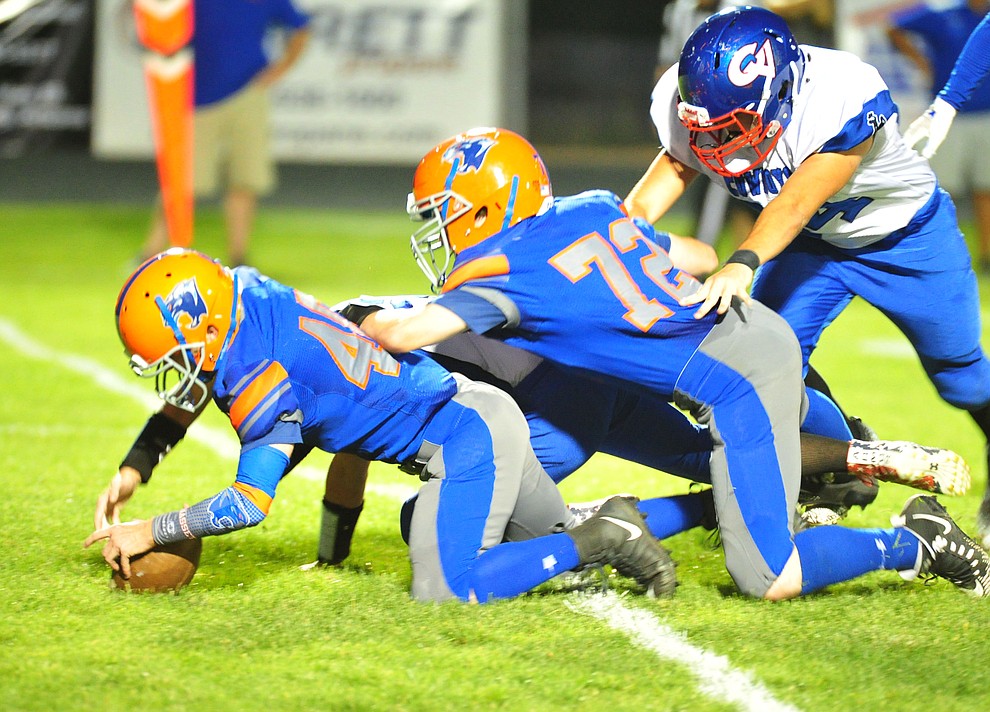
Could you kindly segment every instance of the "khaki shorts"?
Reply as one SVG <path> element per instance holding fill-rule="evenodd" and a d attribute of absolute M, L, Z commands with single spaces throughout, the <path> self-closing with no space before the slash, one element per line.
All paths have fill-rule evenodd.
<path fill-rule="evenodd" d="M 196 110 L 194 114 L 194 145 L 193 186 L 196 197 L 208 197 L 214 195 L 220 186 L 250 190 L 259 195 L 267 194 L 275 186 L 275 169 L 270 150 L 270 106 L 268 90 L 252 84 L 227 99 Z"/>
<path fill-rule="evenodd" d="M 974 191 L 990 191 L 990 111 L 967 114 L 960 114 L 954 120 L 947 137 L 930 162 L 943 188 L 955 197 L 963 197 Z"/>

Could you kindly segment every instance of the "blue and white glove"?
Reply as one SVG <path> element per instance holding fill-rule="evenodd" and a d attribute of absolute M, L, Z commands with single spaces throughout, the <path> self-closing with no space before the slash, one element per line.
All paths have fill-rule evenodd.
<path fill-rule="evenodd" d="M 922 157 L 929 159 L 934 156 L 939 147 L 945 139 L 957 112 L 949 103 L 940 98 L 936 98 L 926 111 L 914 121 L 904 133 L 904 138 L 909 147 L 915 148 L 919 143 L 925 142 L 919 151 Z"/>

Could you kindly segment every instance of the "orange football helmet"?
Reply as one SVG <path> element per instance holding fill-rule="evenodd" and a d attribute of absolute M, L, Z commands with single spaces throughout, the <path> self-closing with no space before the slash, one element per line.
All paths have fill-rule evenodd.
<path fill-rule="evenodd" d="M 211 374 L 235 330 L 239 303 L 236 279 L 227 268 L 203 254 L 192 250 L 174 248 L 148 259 L 127 279 L 117 299 L 115 311 L 118 333 L 130 358 L 131 369 L 142 378 L 156 378 L 156 391 L 165 402 L 194 413 L 209 396 L 208 380 L 202 374 Z M 173 374 L 178 381 L 169 387 Z"/>
<path fill-rule="evenodd" d="M 458 253 L 525 219 L 546 212 L 553 200 L 551 183 L 543 161 L 534 147 L 523 137 L 509 130 L 494 128 L 476 128 L 449 138 L 436 146 L 420 161 L 414 176 L 413 191 L 408 195 L 407 212 L 413 219 L 428 222 L 412 235 L 411 244 L 417 263 L 437 290 L 443 285 Z"/>

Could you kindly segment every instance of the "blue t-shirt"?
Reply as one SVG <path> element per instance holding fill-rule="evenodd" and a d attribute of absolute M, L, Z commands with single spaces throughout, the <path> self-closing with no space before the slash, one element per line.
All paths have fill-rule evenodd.
<path fill-rule="evenodd" d="M 268 32 L 273 27 L 284 27 L 294 30 L 307 26 L 309 18 L 295 7 L 290 0 L 194 0 L 194 32 L 192 42 L 195 55 L 194 83 L 195 105 L 202 106 L 223 100 L 247 85 L 269 62 L 264 43 Z"/>
<path fill-rule="evenodd" d="M 965 1 L 944 9 L 936 9 L 926 4 L 917 5 L 893 14 L 891 20 L 895 27 L 911 32 L 923 40 L 926 53 L 932 66 L 932 94 L 937 93 L 949 79 L 954 66 L 971 34 L 987 15 L 973 12 Z M 962 106 L 961 113 L 986 111 L 990 109 L 990 82 L 984 82 L 973 90 L 972 98 Z"/>

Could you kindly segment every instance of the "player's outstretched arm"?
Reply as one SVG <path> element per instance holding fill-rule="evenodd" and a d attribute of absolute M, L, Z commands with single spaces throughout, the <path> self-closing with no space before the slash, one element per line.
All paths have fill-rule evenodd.
<path fill-rule="evenodd" d="M 234 484 L 209 498 L 180 510 L 159 514 L 151 519 L 111 525 L 99 529 L 88 536 L 82 545 L 87 548 L 97 541 L 106 540 L 102 555 L 115 571 L 122 571 L 125 578 L 130 576 L 129 560 L 159 545 L 190 539 L 221 535 L 260 524 L 267 516 L 274 494 L 274 488 L 288 469 L 294 446 L 289 444 L 270 444 L 243 450 L 238 466 L 238 475 Z"/>
<path fill-rule="evenodd" d="M 699 173 L 674 158 L 662 149 L 648 169 L 624 199 L 624 205 L 630 216 L 643 218 L 652 224 L 665 214 Z"/>
<path fill-rule="evenodd" d="M 138 485 L 149 481 L 154 468 L 184 436 L 187 429 L 205 408 L 206 400 L 204 406 L 195 413 L 191 413 L 166 403 L 161 410 L 151 416 L 109 483 L 99 496 L 94 517 L 94 531 L 112 524 L 119 524 L 121 509 L 134 493 Z"/>
<path fill-rule="evenodd" d="M 444 341 L 452 336 L 467 330 L 467 323 L 451 310 L 436 304 L 428 304 L 420 308 L 396 310 L 381 310 L 367 316 L 362 322 L 361 329 L 384 348 L 392 353 L 403 353 Z"/>
<path fill-rule="evenodd" d="M 697 292 L 681 300 L 681 305 L 701 304 L 694 316 L 701 318 L 714 308 L 723 315 L 729 308 L 734 296 L 748 303 L 752 302 L 748 291 L 757 267 L 776 256 L 788 246 L 823 205 L 851 179 L 873 141 L 872 137 L 849 151 L 814 154 L 805 160 L 785 183 L 778 196 L 763 209 L 752 230 L 723 268 L 708 278 Z"/>

